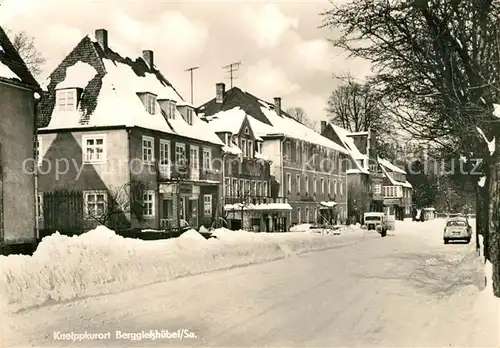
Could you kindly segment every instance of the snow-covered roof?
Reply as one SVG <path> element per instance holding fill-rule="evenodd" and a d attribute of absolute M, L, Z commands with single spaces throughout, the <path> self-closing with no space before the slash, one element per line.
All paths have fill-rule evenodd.
<path fill-rule="evenodd" d="M 90 64 L 79 61 L 73 65 L 66 69 L 66 76 L 64 80 L 56 85 L 55 89 L 76 88 L 80 88 L 84 89 L 88 84 L 95 76 L 98 72 Z"/>
<path fill-rule="evenodd" d="M 378 162 L 387 169 L 388 169 L 391 171 L 396 172 L 402 174 L 406 174 L 406 172 L 405 170 L 401 168 L 396 166 L 389 161 L 385 159 L 378 157 Z"/>
<path fill-rule="evenodd" d="M 365 174 L 369 174 L 369 170 L 365 168 L 360 164 L 358 160 L 368 160 L 367 156 L 361 153 L 355 144 L 354 139 L 349 136 L 353 134 L 345 129 L 330 123 L 330 125 L 335 132 L 353 160 L 352 162 L 355 163 L 356 168 L 352 168 L 347 171 L 347 174 L 358 174 L 360 173 Z"/>
<path fill-rule="evenodd" d="M 218 129 L 234 130 L 246 114 L 254 135 L 262 137 L 277 136 L 282 136 L 300 140 L 328 148 L 348 155 L 348 153 L 345 148 L 325 137 L 303 124 L 295 120 L 283 111 L 278 115 L 274 109 L 274 105 L 258 98 L 249 93 L 244 91 L 235 86 L 226 92 L 223 103 L 217 103 L 215 98 L 198 108 L 198 110 L 203 112 L 205 119 L 210 120 L 217 119 Z M 232 117 L 236 120 L 224 122 Z"/>
<path fill-rule="evenodd" d="M 260 100 L 261 104 L 261 110 L 273 126 L 274 130 L 272 131 L 280 130 L 285 136 L 305 141 L 337 151 L 341 153 L 348 154 L 345 148 L 318 133 L 314 130 L 290 117 L 284 116 L 278 116 L 273 107 L 267 102 Z"/>
<path fill-rule="evenodd" d="M 408 181 L 402 182 L 395 180 L 389 172 L 387 171 L 385 166 L 381 166 L 381 168 L 386 177 L 390 180 L 392 186 L 401 186 L 407 188 L 412 188 L 412 186 Z"/>
<path fill-rule="evenodd" d="M 25 63 L 1 26 L 0 27 L 0 79 L 16 85 L 20 85 L 35 90 L 39 90 L 39 84 L 30 72 Z"/>
<path fill-rule="evenodd" d="M 233 144 L 230 145 L 232 146 L 224 145 L 222 149 L 224 152 L 236 155 L 238 155 L 242 154 L 242 152 L 240 148 Z"/>
<path fill-rule="evenodd" d="M 255 152 L 255 158 L 265 161 L 271 161 L 271 158 L 261 153 L 257 152 Z"/>
<path fill-rule="evenodd" d="M 254 134 L 256 140 L 260 141 L 264 140 L 259 136 L 266 134 L 266 132 L 262 133 L 262 129 L 269 130 L 269 126 L 247 115 L 245 111 L 239 107 L 236 107 L 229 110 L 220 111 L 212 115 L 203 117 L 210 125 L 215 132 L 228 132 L 232 134 L 238 134 L 246 118 L 247 119 Z"/>
<path fill-rule="evenodd" d="M 178 106 L 189 105 L 155 67 L 151 69 L 142 58 L 138 58 L 134 61 L 128 58 L 124 58 L 112 50 L 104 51 L 97 49 L 98 44 L 86 36 L 79 44 L 79 50 L 74 50 L 72 54 L 77 55 L 84 50 L 89 54 L 96 54 L 103 65 L 97 64 L 90 65 L 78 60 L 74 65 L 67 67 L 64 80 L 55 81 L 56 74 L 52 76 L 48 94 L 55 93 L 56 88 L 83 88 L 84 90 L 77 111 L 60 111 L 51 104 L 49 98 L 43 101 L 42 112 L 46 112 L 47 123 L 39 129 L 56 130 L 72 128 L 87 128 L 109 126 L 140 127 L 203 141 L 219 145 L 224 145 L 219 137 L 208 127 L 207 123 L 194 114 L 190 125 L 177 109 L 174 119 L 167 119 L 165 113 L 158 102 L 156 102 L 153 114 L 149 113 L 137 93 L 151 93 L 155 95 L 157 100 L 168 99 L 176 102 Z M 93 81 L 97 73 L 99 81 Z"/>
<path fill-rule="evenodd" d="M 292 208 L 290 204 L 286 203 L 271 203 L 251 204 L 247 204 L 237 203 L 235 204 L 229 204 L 224 206 L 224 210 L 229 211 L 240 210 L 292 210 Z"/>

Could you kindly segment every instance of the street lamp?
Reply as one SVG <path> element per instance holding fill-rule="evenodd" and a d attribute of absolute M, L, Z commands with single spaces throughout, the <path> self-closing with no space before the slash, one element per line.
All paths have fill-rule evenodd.
<path fill-rule="evenodd" d="M 244 221 L 244 212 L 245 202 L 246 204 L 245 199 L 242 200 L 241 215 L 241 220 L 242 220 L 241 224 L 241 228 L 243 231 Z"/>

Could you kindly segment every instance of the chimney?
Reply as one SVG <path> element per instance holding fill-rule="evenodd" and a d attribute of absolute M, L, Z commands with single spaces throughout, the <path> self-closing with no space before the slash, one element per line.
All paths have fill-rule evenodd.
<path fill-rule="evenodd" d="M 225 84 L 223 83 L 217 83 L 216 86 L 216 103 L 223 103 L 224 98 L 225 94 Z"/>
<path fill-rule="evenodd" d="M 154 64 L 154 54 L 152 50 L 143 50 L 142 55 L 143 53 L 143 58 L 146 62 L 150 68 L 153 68 Z"/>
<path fill-rule="evenodd" d="M 107 30 L 103 29 L 97 29 L 95 32 L 95 36 L 97 41 L 103 50 L 107 50 L 108 46 L 108 34 Z"/>
<path fill-rule="evenodd" d="M 274 100 L 274 109 L 278 116 L 281 116 L 281 98 L 279 97 L 275 97 Z"/>
<path fill-rule="evenodd" d="M 321 126 L 320 131 L 320 132 L 322 135 L 324 131 L 325 131 L 327 123 L 326 121 L 321 121 L 320 126 Z"/>

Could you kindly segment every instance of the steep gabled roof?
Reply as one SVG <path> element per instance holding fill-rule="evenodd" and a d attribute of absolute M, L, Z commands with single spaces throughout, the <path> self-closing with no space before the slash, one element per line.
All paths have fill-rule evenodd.
<path fill-rule="evenodd" d="M 39 110 L 39 118 L 42 129 L 53 130 L 110 126 L 140 127 L 213 143 L 219 145 L 224 145 L 214 132 L 207 131 L 206 123 L 193 114 L 193 124 L 189 124 L 177 109 L 175 119 L 168 119 L 157 102 L 155 114 L 148 113 L 137 93 L 151 93 L 156 95 L 157 100 L 165 99 L 174 101 L 184 106 L 188 105 L 170 82 L 163 75 L 156 66 L 149 66 L 142 57 L 135 58 L 125 57 L 108 47 L 104 49 L 88 34 L 63 61 L 51 75 L 47 93 L 43 94 Z M 82 92 L 77 110 L 73 112 L 60 111 L 55 108 L 55 100 L 56 88 L 80 88 Z"/>
<path fill-rule="evenodd" d="M 390 181 L 392 185 L 396 186 L 400 186 L 408 188 L 412 188 L 412 185 L 406 180 L 403 182 L 395 180 L 392 174 L 392 172 L 396 172 L 402 174 L 406 174 L 406 171 L 396 166 L 387 160 L 382 158 L 378 157 L 378 162 L 382 170 L 385 175 Z"/>
<path fill-rule="evenodd" d="M 39 84 L 30 72 L 25 63 L 1 26 L 0 27 L 0 79 L 15 85 L 17 85 L 34 90 L 39 90 L 40 88 Z"/>
<path fill-rule="evenodd" d="M 344 147 L 348 152 L 356 166 L 356 168 L 352 168 L 348 171 L 351 173 L 358 173 L 369 174 L 368 170 L 362 167 L 358 160 L 363 159 L 364 161 L 367 157 L 361 153 L 355 144 L 353 138 L 350 137 L 351 133 L 344 129 L 331 123 L 328 124 L 336 134 L 339 139 Z"/>
<path fill-rule="evenodd" d="M 273 104 L 258 98 L 251 94 L 236 87 L 233 87 L 225 93 L 224 99 L 222 103 L 217 103 L 215 98 L 206 103 L 197 109 L 201 117 L 208 121 L 215 117 L 220 119 L 226 117 L 236 116 L 243 113 L 247 115 L 253 130 L 256 135 L 263 137 L 274 135 L 282 135 L 289 138 L 297 139 L 328 148 L 347 154 L 346 149 L 340 145 L 321 135 L 307 126 L 297 121 L 285 112 L 281 111 L 279 116 L 276 111 Z"/>

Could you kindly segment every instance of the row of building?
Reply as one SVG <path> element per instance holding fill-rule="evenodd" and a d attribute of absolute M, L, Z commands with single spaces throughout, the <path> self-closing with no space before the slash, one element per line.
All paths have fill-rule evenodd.
<path fill-rule="evenodd" d="M 195 228 L 223 224 L 230 228 L 260 231 L 288 231 L 291 225 L 300 223 L 343 224 L 367 211 L 384 211 L 395 219 L 411 215 L 411 186 L 406 179 L 404 170 L 377 156 L 375 134 L 371 131 L 352 133 L 327 122 L 321 122 L 321 131 L 316 131 L 295 120 L 282 109 L 282 100 L 278 97 L 269 103 L 237 87 L 227 90 L 222 82 L 215 85 L 214 98 L 197 107 L 186 102 L 155 65 L 153 50 L 143 50 L 141 57 L 125 57 L 112 49 L 105 29 L 99 29 L 83 38 L 51 74 L 46 87 L 40 88 L 1 29 L 0 32 L 0 111 L 2 122 L 0 128 L 0 189 L 2 242 L 28 239 L 36 231 L 88 230 L 101 223 L 114 228 L 169 229 L 178 227 L 185 221 Z"/>

